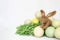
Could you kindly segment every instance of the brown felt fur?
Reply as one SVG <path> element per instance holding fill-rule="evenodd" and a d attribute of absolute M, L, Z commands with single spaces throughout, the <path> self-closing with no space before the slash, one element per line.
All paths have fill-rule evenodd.
<path fill-rule="evenodd" d="M 40 10 L 41 14 L 41 19 L 40 20 L 42 24 L 41 28 L 42 27 L 44 29 L 45 29 L 50 25 L 52 24 L 51 20 L 48 18 L 56 14 L 56 11 L 54 11 L 47 14 L 49 15 L 45 16 L 45 12 L 42 10 Z"/>

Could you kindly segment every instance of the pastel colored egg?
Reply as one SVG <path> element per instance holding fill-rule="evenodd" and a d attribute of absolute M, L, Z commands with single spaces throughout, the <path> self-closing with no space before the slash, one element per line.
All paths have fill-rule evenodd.
<path fill-rule="evenodd" d="M 52 24 L 55 28 L 60 27 L 60 20 L 56 20 L 52 22 Z"/>
<path fill-rule="evenodd" d="M 56 27 L 55 33 L 55 37 L 60 39 L 60 27 L 58 27 L 57 29 Z"/>
<path fill-rule="evenodd" d="M 42 37 L 44 33 L 44 31 L 40 26 L 36 26 L 38 27 L 35 27 L 34 32 L 34 36 L 38 37 Z"/>
<path fill-rule="evenodd" d="M 24 22 L 24 24 L 29 24 L 33 22 L 29 19 L 26 19 Z"/>
<path fill-rule="evenodd" d="M 45 31 L 46 36 L 49 37 L 54 37 L 54 33 L 55 29 L 54 27 L 48 27 Z"/>

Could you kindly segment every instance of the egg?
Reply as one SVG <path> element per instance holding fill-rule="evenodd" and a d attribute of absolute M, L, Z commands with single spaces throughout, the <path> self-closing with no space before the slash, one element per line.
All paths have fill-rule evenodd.
<path fill-rule="evenodd" d="M 54 28 L 60 27 L 60 20 L 55 20 L 52 22 L 52 26 L 56 27 Z"/>
<path fill-rule="evenodd" d="M 46 36 L 49 37 L 54 37 L 55 28 L 53 27 L 48 27 L 45 31 Z"/>
<path fill-rule="evenodd" d="M 35 13 L 35 17 L 39 19 L 40 19 L 41 15 L 41 13 L 42 12 L 38 11 Z"/>
<path fill-rule="evenodd" d="M 26 19 L 24 22 L 24 24 L 29 24 L 33 22 L 29 19 Z"/>
<path fill-rule="evenodd" d="M 55 37 L 59 39 L 60 39 L 60 27 L 58 27 L 57 29 L 56 27 L 55 33 Z"/>
<path fill-rule="evenodd" d="M 44 30 L 39 26 L 38 26 L 34 28 L 34 36 L 38 37 L 42 37 L 44 33 Z"/>
<path fill-rule="evenodd" d="M 38 24 L 39 22 L 40 21 L 36 18 L 35 17 L 32 21 L 33 24 Z"/>
<path fill-rule="evenodd" d="M 53 17 L 49 17 L 49 19 L 53 22 L 55 19 Z"/>

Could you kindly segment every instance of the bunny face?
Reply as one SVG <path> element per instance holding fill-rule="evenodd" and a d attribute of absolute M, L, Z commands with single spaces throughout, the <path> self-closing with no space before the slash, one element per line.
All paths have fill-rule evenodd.
<path fill-rule="evenodd" d="M 43 24 L 47 23 L 48 19 L 48 17 L 41 17 L 41 23 L 45 23 Z"/>

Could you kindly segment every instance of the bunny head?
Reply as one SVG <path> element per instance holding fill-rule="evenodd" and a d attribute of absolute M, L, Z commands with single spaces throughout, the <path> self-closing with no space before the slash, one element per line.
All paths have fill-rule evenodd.
<path fill-rule="evenodd" d="M 56 14 L 56 11 L 49 12 L 48 15 L 45 15 L 45 14 L 44 10 L 40 10 L 41 14 L 41 20 L 40 18 L 41 23 L 45 23 L 50 19 L 48 18 Z"/>

